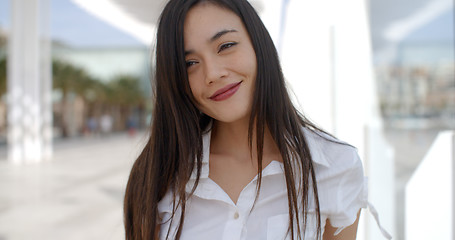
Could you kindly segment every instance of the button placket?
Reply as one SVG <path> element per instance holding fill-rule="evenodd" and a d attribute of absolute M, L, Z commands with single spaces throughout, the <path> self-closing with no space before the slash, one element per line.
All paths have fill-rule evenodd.
<path fill-rule="evenodd" d="M 229 219 L 226 223 L 225 230 L 224 228 L 223 240 L 241 239 L 241 237 L 243 226 L 243 222 L 240 209 L 237 206 L 233 205 L 232 206 L 229 212 Z"/>

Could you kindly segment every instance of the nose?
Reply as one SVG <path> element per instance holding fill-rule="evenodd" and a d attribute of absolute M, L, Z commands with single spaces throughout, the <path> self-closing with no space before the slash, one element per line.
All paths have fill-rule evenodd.
<path fill-rule="evenodd" d="M 228 72 L 224 63 L 222 59 L 216 58 L 213 58 L 206 60 L 204 65 L 205 70 L 205 74 L 206 84 L 211 84 L 223 78 L 225 78 L 228 74 Z"/>

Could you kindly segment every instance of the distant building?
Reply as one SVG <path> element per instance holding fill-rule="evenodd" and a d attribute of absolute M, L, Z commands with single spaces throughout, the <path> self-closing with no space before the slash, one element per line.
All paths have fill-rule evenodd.
<path fill-rule="evenodd" d="M 396 60 L 393 64 L 377 66 L 376 71 L 378 86 L 378 91 L 383 115 L 388 123 L 393 127 L 398 127 L 408 125 L 423 128 L 433 127 L 438 128 L 455 128 L 455 70 L 454 47 L 453 43 L 433 43 L 423 44 L 408 43 L 398 46 Z M 418 121 L 418 124 L 403 123 L 403 121 Z"/>

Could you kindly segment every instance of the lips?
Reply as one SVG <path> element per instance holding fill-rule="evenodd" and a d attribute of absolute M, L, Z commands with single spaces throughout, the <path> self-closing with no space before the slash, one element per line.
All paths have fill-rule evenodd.
<path fill-rule="evenodd" d="M 241 85 L 242 81 L 236 83 L 230 84 L 218 90 L 212 95 L 208 98 L 215 101 L 222 101 L 227 99 L 236 93 L 239 88 L 240 88 L 240 83 Z"/>

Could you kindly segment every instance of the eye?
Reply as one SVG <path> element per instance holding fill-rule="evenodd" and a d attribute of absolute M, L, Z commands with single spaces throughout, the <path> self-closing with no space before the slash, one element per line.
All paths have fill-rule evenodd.
<path fill-rule="evenodd" d="M 186 67 L 188 68 L 198 63 L 198 62 L 193 60 L 189 60 L 187 61 L 186 62 Z"/>
<path fill-rule="evenodd" d="M 225 43 L 220 46 L 218 52 L 219 53 L 224 50 L 232 47 L 233 46 L 237 45 L 239 43 L 235 42 L 227 42 L 229 43 Z"/>

